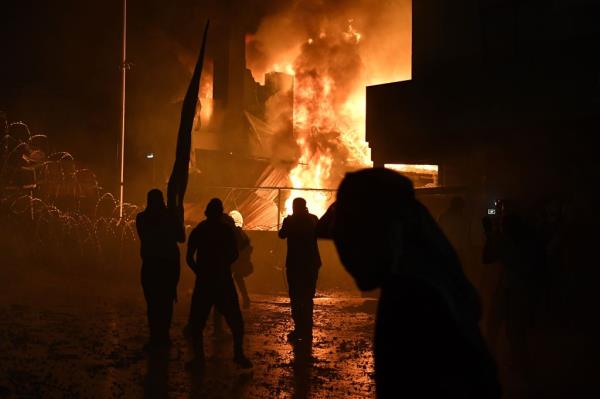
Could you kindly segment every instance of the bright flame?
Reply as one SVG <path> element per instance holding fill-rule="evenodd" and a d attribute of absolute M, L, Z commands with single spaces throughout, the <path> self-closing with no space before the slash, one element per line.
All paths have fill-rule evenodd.
<path fill-rule="evenodd" d="M 295 188 L 322 188 L 323 182 L 327 181 L 330 177 L 333 157 L 322 154 L 311 154 L 306 145 L 303 149 L 303 153 L 298 165 L 293 168 L 289 176 L 291 186 Z M 328 205 L 328 196 L 325 191 L 309 190 L 291 190 L 290 195 L 285 204 L 285 210 L 288 215 L 292 213 L 292 203 L 295 198 L 301 197 L 305 199 L 310 212 L 320 217 L 326 212 Z"/>
<path fill-rule="evenodd" d="M 244 222 L 242 214 L 237 210 L 233 210 L 229 212 L 229 215 L 233 220 L 236 226 L 241 228 L 244 224 Z"/>
<path fill-rule="evenodd" d="M 280 64 L 277 63 L 273 65 L 272 70 L 274 72 L 278 72 L 285 73 L 289 75 L 293 76 L 296 74 L 291 63 Z"/>
<path fill-rule="evenodd" d="M 415 187 L 434 187 L 438 186 L 439 166 L 437 165 L 413 164 L 385 164 L 384 167 L 398 172 L 404 174 L 411 179 L 415 183 Z M 429 183 L 422 185 L 418 185 L 419 182 L 414 178 L 415 174 L 417 176 L 426 176 Z"/>
<path fill-rule="evenodd" d="M 386 54 L 376 59 L 362 59 L 364 45 L 373 46 L 374 39 L 369 32 L 370 45 L 362 33 L 358 31 L 354 20 L 350 19 L 341 27 L 337 24 L 325 24 L 320 31 L 304 38 L 295 46 L 286 46 L 271 59 L 272 65 L 270 71 L 281 72 L 294 76 L 293 95 L 293 131 L 299 151 L 297 163 L 289 172 L 289 185 L 292 189 L 286 201 L 282 216 L 292 213 L 292 201 L 299 196 L 305 198 L 310 212 L 320 217 L 324 214 L 334 196 L 329 192 L 317 189 L 335 189 L 346 170 L 372 166 L 371 153 L 366 137 L 366 86 L 400 80 L 407 77 L 404 72 L 387 68 Z"/>
<path fill-rule="evenodd" d="M 357 43 L 359 43 L 362 37 L 362 35 L 354 29 L 352 25 L 353 21 L 352 19 L 348 21 L 348 27 L 344 35 L 347 41 L 354 41 Z"/>
<path fill-rule="evenodd" d="M 201 83 L 200 87 L 199 98 L 201 106 L 200 115 L 202 125 L 205 126 L 209 123 L 212 116 L 214 107 L 213 94 L 213 78 L 212 74 L 204 73 L 201 78 Z"/>
<path fill-rule="evenodd" d="M 291 5 L 263 18 L 254 34 L 246 37 L 247 50 L 246 62 L 255 80 L 263 85 L 269 72 L 276 71 L 293 75 L 293 139 L 296 143 L 295 148 L 290 148 L 289 123 L 277 131 L 280 146 L 275 146 L 274 151 L 283 148 L 291 151 L 296 150 L 296 163 L 290 167 L 287 185 L 293 188 L 281 216 L 290 212 L 293 198 L 305 197 L 310 212 L 321 216 L 335 195 L 330 192 L 307 189 L 336 189 L 346 171 L 372 166 L 370 149 L 366 139 L 366 86 L 406 80 L 411 78 L 411 1 L 376 2 L 365 0 L 352 2 L 343 2 L 334 8 L 327 2 L 291 2 Z M 279 110 L 277 103 L 273 102 L 277 110 L 270 110 L 277 116 L 289 116 L 289 102 Z M 356 19 L 347 19 L 351 14 Z M 307 20 L 306 15 L 315 16 Z"/>
<path fill-rule="evenodd" d="M 358 89 L 340 100 L 335 78 L 331 75 L 334 68 L 330 70 L 321 70 L 299 74 L 295 70 L 293 123 L 297 143 L 301 152 L 297 165 L 290 171 L 289 180 L 292 188 L 322 189 L 335 187 L 339 181 L 334 181 L 333 170 L 334 162 L 342 162 L 355 167 L 363 167 L 372 165 L 370 150 L 365 139 L 365 127 L 366 93 L 365 86 L 357 85 Z M 325 213 L 332 196 L 325 191 L 304 190 L 293 190 L 285 203 L 285 212 L 291 215 L 293 199 L 301 196 L 306 199 L 309 211 L 320 217 Z M 345 46 L 358 46 L 362 35 L 354 29 L 349 21 L 347 30 L 340 35 Z M 345 149 L 346 159 L 340 160 L 339 145 Z M 321 32 L 317 41 L 330 40 L 325 32 Z M 310 37 L 306 43 L 310 46 L 320 43 Z"/>

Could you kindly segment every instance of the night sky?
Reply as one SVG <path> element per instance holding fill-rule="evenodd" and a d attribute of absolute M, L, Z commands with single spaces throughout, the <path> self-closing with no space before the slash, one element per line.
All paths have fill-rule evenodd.
<path fill-rule="evenodd" d="M 120 132 L 121 77 L 119 68 L 121 61 L 122 5 L 121 1 L 52 1 L 19 0 L 2 5 L 1 35 L 0 110 L 6 111 L 10 121 L 22 120 L 28 124 L 33 133 L 48 134 L 53 150 L 71 152 L 80 163 L 96 172 L 103 187 L 114 192 L 118 183 L 118 161 L 117 148 Z M 138 176 L 145 177 L 144 155 L 148 151 L 163 152 L 163 164 L 169 164 L 172 151 L 167 151 L 176 133 L 180 98 L 191 73 L 180 61 L 182 52 L 195 52 L 207 13 L 188 0 L 175 2 L 130 0 L 128 8 L 128 59 L 134 66 L 128 75 L 127 92 L 127 176 L 134 186 Z"/>
<path fill-rule="evenodd" d="M 119 37 L 121 33 L 118 2 L 84 2 L 72 1 L 52 2 L 26 1 L 11 1 L 4 9 L 2 44 L 3 57 L 1 78 L 0 108 L 6 111 L 10 120 L 21 120 L 28 123 L 32 132 L 48 134 L 55 150 L 65 150 L 73 153 L 78 160 L 92 167 L 101 174 L 114 172 L 119 123 Z"/>

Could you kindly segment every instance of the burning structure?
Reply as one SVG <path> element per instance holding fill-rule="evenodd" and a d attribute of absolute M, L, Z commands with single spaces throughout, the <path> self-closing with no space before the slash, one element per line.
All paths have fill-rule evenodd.
<path fill-rule="evenodd" d="M 275 229 L 283 215 L 291 210 L 292 198 L 299 196 L 305 197 L 312 212 L 320 216 L 333 199 L 332 193 L 346 171 L 372 165 L 370 149 L 365 137 L 366 101 L 366 85 L 410 78 L 408 35 L 410 28 L 410 1 L 398 1 L 372 8 L 367 2 L 340 2 L 334 7 L 306 2 L 292 4 L 265 15 L 254 32 L 246 32 L 226 13 L 217 23 L 211 37 L 219 37 L 219 45 L 213 45 L 209 52 L 212 62 L 202 86 L 203 110 L 198 113 L 201 122 L 194 134 L 196 185 L 208 195 L 219 195 L 231 201 L 242 213 L 249 229 Z M 383 22 L 395 22 L 392 29 Z"/>

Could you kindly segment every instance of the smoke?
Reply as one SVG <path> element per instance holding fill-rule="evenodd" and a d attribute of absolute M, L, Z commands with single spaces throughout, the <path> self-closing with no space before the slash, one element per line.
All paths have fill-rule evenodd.
<path fill-rule="evenodd" d="M 303 180 L 311 181 L 314 186 L 334 186 L 345 169 L 346 161 L 351 157 L 344 141 L 344 134 L 351 132 L 355 124 L 352 116 L 344 115 L 344 107 L 364 80 L 364 66 L 358 51 L 359 38 L 352 33 L 336 29 L 332 32 L 328 29 L 320 32 L 316 38 L 311 38 L 302 45 L 301 50 L 293 65 L 295 73 L 294 102 L 294 121 L 295 133 L 304 150 L 299 161 L 308 165 L 308 169 L 320 163 L 320 158 L 325 157 L 332 160 L 331 167 L 326 167 L 319 181 L 310 178 L 310 172 L 302 171 Z"/>
<path fill-rule="evenodd" d="M 293 134 L 296 143 L 297 165 L 291 172 L 292 183 L 315 187 L 334 187 L 348 168 L 370 164 L 370 151 L 365 140 L 366 85 L 410 79 L 410 12 L 411 0 L 378 1 L 356 0 L 319 1 L 306 0 L 290 2 L 273 2 L 277 9 L 269 10 L 259 23 L 255 31 L 247 36 L 246 62 L 256 81 L 263 82 L 266 72 L 275 71 L 294 73 Z M 267 105 L 267 123 L 271 114 L 283 115 L 291 113 L 278 112 L 276 102 Z M 278 131 L 278 142 L 292 143 L 289 132 Z"/>
<path fill-rule="evenodd" d="M 364 140 L 365 85 L 407 79 L 410 75 L 410 0 L 336 0 L 332 1 L 310 0 L 252 0 L 229 5 L 226 22 L 246 30 L 246 62 L 255 80 L 264 84 L 266 73 L 272 71 L 295 72 L 294 101 L 290 101 L 290 92 L 279 91 L 265 102 L 264 118 L 273 133 L 270 149 L 278 160 L 294 159 L 308 167 L 321 153 L 335 158 L 331 187 L 344 171 L 347 163 L 369 158 L 368 147 L 359 143 Z M 224 6 L 215 0 L 200 3 L 184 0 L 185 7 L 157 7 L 152 30 L 146 22 L 138 27 L 131 57 L 137 64 L 130 78 L 129 149 L 141 154 L 149 150 L 157 153 L 157 181 L 168 171 L 172 159 L 171 148 L 179 116 L 180 98 L 184 92 L 195 57 L 199 33 L 205 20 L 209 18 L 218 23 Z M 296 122 L 300 122 L 298 111 L 303 109 L 312 118 L 293 128 L 289 118 L 293 106 Z M 211 46 L 225 46 L 214 29 L 210 36 Z M 311 154 L 304 154 L 296 141 L 303 136 Z M 361 33 L 358 43 L 353 32 Z M 208 103 L 203 100 L 203 112 Z M 203 91 L 202 98 L 209 97 Z M 322 108 L 315 109 L 317 102 Z M 146 177 L 137 181 L 148 181 Z"/>
<path fill-rule="evenodd" d="M 300 1 L 271 1 L 272 8 L 264 7 L 265 13 L 254 32 L 249 35 L 247 46 L 247 64 L 257 81 L 263 81 L 265 73 L 273 69 L 274 65 L 283 66 L 290 64 L 300 55 L 304 43 L 310 38 L 317 38 L 323 32 L 343 32 L 347 29 L 348 21 L 352 20 L 352 27 L 362 34 L 359 54 L 362 60 L 369 60 L 364 67 L 368 84 L 373 84 L 406 79 L 410 78 L 411 34 L 411 0 L 334 0 L 330 1 L 308 0 Z"/>
<path fill-rule="evenodd" d="M 287 161 L 299 158 L 298 150 L 292 134 L 293 130 L 293 124 L 289 117 L 293 111 L 293 103 L 291 87 L 290 88 L 278 91 L 266 100 L 265 107 L 265 118 L 268 125 L 273 134 L 271 149 L 273 156 L 272 162 Z"/>

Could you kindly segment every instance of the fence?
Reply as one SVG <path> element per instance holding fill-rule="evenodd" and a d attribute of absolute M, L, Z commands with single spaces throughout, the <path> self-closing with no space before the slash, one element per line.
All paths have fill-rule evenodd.
<path fill-rule="evenodd" d="M 215 186 L 204 188 L 200 203 L 206 203 L 210 197 L 217 197 L 222 199 L 226 211 L 236 210 L 241 213 L 244 221 L 244 229 L 249 230 L 274 231 L 278 230 L 284 217 L 291 213 L 291 200 L 298 197 L 305 198 L 310 212 L 320 217 L 326 210 L 329 205 L 334 202 L 336 190 L 332 189 L 277 187 L 236 187 Z"/>

